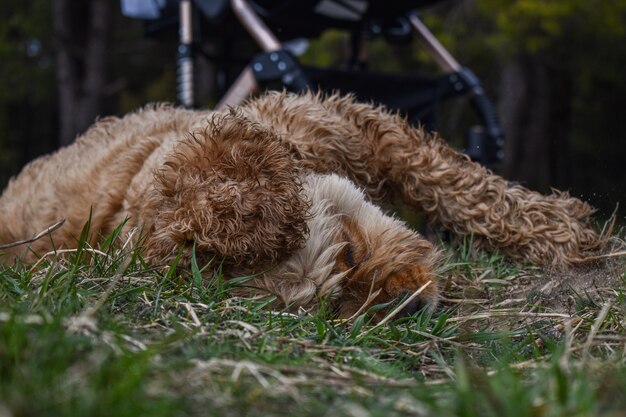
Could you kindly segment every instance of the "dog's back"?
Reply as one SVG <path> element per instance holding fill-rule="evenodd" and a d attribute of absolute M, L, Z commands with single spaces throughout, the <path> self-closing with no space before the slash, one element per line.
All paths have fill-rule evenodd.
<path fill-rule="evenodd" d="M 91 212 L 91 229 L 105 234 L 125 219 L 120 210 L 126 203 L 126 197 L 131 193 L 143 193 L 141 177 L 152 175 L 152 170 L 177 138 L 190 132 L 194 123 L 206 120 L 207 114 L 172 108 L 168 106 L 151 106 L 121 118 L 109 117 L 100 120 L 73 144 L 56 152 L 33 161 L 24 168 L 18 177 L 13 178 L 0 198 L 0 243 L 8 243 L 30 238 L 62 219 L 66 220 L 65 225 L 52 234 L 57 247 L 72 247 Z M 44 238 L 39 244 L 35 242 L 30 248 L 34 254 L 49 249 L 51 240 Z M 24 247 L 16 247 L 8 250 L 9 256 L 16 257 L 22 253 Z"/>

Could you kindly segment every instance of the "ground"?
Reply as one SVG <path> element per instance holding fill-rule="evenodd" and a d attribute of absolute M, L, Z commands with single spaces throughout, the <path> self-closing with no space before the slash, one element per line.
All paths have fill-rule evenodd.
<path fill-rule="evenodd" d="M 247 284 L 245 278 L 223 283 L 217 273 L 207 280 L 203 265 L 192 264 L 191 270 L 156 269 L 142 263 L 140 248 L 121 245 L 117 230 L 96 249 L 81 243 L 76 251 L 59 258 L 50 253 L 34 266 L 0 267 L 0 416 L 98 416 L 246 415 L 315 416 L 614 416 L 626 414 L 626 264 L 624 256 L 603 259 L 585 270 L 559 272 L 506 263 L 500 256 L 470 251 L 470 241 L 451 249 L 441 270 L 445 297 L 439 310 L 376 324 L 370 321 L 372 310 L 347 321 L 335 320 L 325 303 L 319 311 L 277 311 L 270 307 L 271 298 L 250 299 L 233 296 L 233 288 Z"/>

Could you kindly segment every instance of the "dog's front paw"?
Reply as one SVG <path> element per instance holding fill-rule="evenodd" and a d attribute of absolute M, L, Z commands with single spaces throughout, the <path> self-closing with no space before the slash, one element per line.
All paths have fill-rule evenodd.
<path fill-rule="evenodd" d="M 431 270 L 423 265 L 416 265 L 407 269 L 391 274 L 385 279 L 381 289 L 381 294 L 382 300 L 406 299 L 407 302 L 401 310 L 397 313 L 396 317 L 410 316 L 423 308 L 433 309 L 437 306 L 439 299 L 439 292 L 436 280 L 435 275 Z"/>
<path fill-rule="evenodd" d="M 387 303 L 391 303 L 389 307 L 377 314 L 375 319 L 379 320 L 399 305 L 403 300 L 407 303 L 396 313 L 395 317 L 409 316 L 424 308 L 433 309 L 437 306 L 439 299 L 439 290 L 433 262 L 434 256 L 424 256 L 424 247 L 431 245 L 427 242 L 420 242 L 421 246 L 412 251 L 401 253 L 384 250 L 367 257 L 346 271 L 346 277 L 338 306 L 339 316 L 343 318 L 349 318 L 358 312 L 362 312 L 375 305 Z M 337 265 L 345 267 L 346 263 L 338 260 Z M 352 249 L 351 255 L 357 252 Z M 431 255 L 430 250 L 426 255 Z"/>

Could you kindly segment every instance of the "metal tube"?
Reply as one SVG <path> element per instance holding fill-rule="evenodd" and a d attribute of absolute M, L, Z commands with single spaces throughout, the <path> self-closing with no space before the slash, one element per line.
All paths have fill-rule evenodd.
<path fill-rule="evenodd" d="M 193 91 L 194 87 L 193 72 L 193 55 L 192 51 L 193 45 L 192 14 L 192 0 L 180 0 L 180 5 L 179 9 L 180 17 L 178 57 L 177 80 L 178 99 L 183 106 L 189 108 L 193 107 L 194 103 Z"/>
<path fill-rule="evenodd" d="M 192 4 L 191 0 L 180 0 L 180 42 L 184 44 L 189 44 L 193 41 L 192 22 Z"/>
<path fill-rule="evenodd" d="M 248 31 L 261 48 L 266 52 L 269 52 L 281 49 L 282 45 L 270 30 L 249 5 L 246 0 L 231 0 L 231 5 L 235 14 L 241 23 Z"/>
<path fill-rule="evenodd" d="M 246 0 L 231 0 L 231 6 L 236 17 L 257 43 L 265 52 L 269 52 L 282 49 L 282 46 L 280 42 L 249 5 Z M 225 94 L 217 105 L 215 109 L 220 110 L 230 106 L 235 106 L 241 103 L 255 91 L 258 87 L 256 80 L 250 68 L 247 66 L 237 79 Z"/>
<path fill-rule="evenodd" d="M 255 77 L 250 67 L 246 67 L 218 103 L 215 108 L 217 110 L 222 110 L 228 107 L 236 106 L 240 104 L 254 92 L 258 87 Z"/>
<path fill-rule="evenodd" d="M 411 13 L 408 17 L 411 24 L 417 36 L 427 51 L 443 71 L 447 73 L 455 73 L 461 71 L 462 67 L 424 24 L 415 13 Z"/>

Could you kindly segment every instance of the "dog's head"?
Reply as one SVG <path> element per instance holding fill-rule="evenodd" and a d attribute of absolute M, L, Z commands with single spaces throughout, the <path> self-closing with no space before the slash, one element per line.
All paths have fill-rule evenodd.
<path fill-rule="evenodd" d="M 309 236 L 304 247 L 296 251 L 293 255 L 263 277 L 263 286 L 281 297 L 285 304 L 302 305 L 316 305 L 321 297 L 328 297 L 336 307 L 338 315 L 345 318 L 355 313 L 369 300 L 369 306 L 387 302 L 409 296 L 424 286 L 421 293 L 409 303 L 402 313 L 409 314 L 427 305 L 433 309 L 438 303 L 439 292 L 435 270 L 439 254 L 432 244 L 410 229 L 401 221 L 383 213 L 381 209 L 368 201 L 363 192 L 347 179 L 336 175 L 309 174 L 304 181 L 305 192 L 311 202 L 310 216 L 308 220 Z"/>

